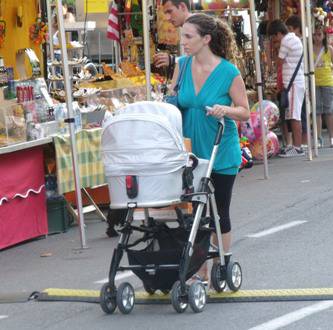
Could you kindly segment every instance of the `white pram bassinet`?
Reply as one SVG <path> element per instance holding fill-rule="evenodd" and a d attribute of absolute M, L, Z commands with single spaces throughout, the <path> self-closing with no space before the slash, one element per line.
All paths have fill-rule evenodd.
<path fill-rule="evenodd" d="M 128 105 L 117 114 L 106 121 L 102 135 L 102 157 L 104 162 L 106 178 L 109 185 L 111 208 L 127 208 L 129 203 L 136 203 L 136 207 L 161 207 L 180 202 L 180 197 L 183 193 L 183 184 L 182 177 L 184 169 L 189 163 L 190 153 L 185 150 L 182 132 L 182 118 L 179 110 L 171 104 L 156 102 L 144 101 Z M 209 161 L 200 159 L 198 166 L 193 170 L 194 180 L 194 188 L 198 187 L 200 180 L 204 175 Z M 138 184 L 138 192 L 136 198 L 129 198 L 126 187 L 126 176 L 135 176 Z"/>

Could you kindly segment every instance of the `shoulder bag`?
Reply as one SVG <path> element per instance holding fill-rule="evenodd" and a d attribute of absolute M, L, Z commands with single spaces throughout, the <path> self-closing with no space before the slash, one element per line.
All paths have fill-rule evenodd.
<path fill-rule="evenodd" d="M 186 69 L 189 59 L 189 57 L 188 56 L 185 60 L 183 65 L 181 67 L 179 64 L 179 69 L 180 71 L 178 76 L 177 79 L 175 87 L 174 87 L 172 95 L 165 95 L 163 99 L 164 102 L 172 104 L 177 107 L 179 108 L 178 96 L 178 92 L 180 88 L 181 84 L 183 80 L 184 73 Z"/>
<path fill-rule="evenodd" d="M 285 109 L 289 107 L 289 101 L 288 94 L 295 79 L 303 58 L 303 54 L 302 54 L 298 63 L 296 67 L 292 77 L 289 83 L 287 88 L 283 88 L 281 92 L 280 93 L 279 104 L 281 108 Z"/>

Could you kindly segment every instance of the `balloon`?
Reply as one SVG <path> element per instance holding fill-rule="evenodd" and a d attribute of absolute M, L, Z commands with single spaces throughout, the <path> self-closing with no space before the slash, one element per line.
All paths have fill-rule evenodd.
<path fill-rule="evenodd" d="M 270 131 L 269 131 L 266 137 L 266 141 L 267 155 L 268 158 L 275 156 L 279 153 L 280 149 L 279 141 L 278 138 L 274 132 Z M 252 153 L 253 158 L 257 160 L 263 160 L 263 154 L 262 139 L 257 139 L 251 143 L 249 147 Z"/>
<path fill-rule="evenodd" d="M 268 128 L 270 129 L 274 128 L 277 124 L 279 119 L 279 109 L 276 104 L 271 101 L 267 100 L 263 100 L 262 104 L 264 112 L 264 115 L 267 121 Z M 259 102 L 256 102 L 251 109 L 251 113 L 260 113 L 259 104 Z"/>
<path fill-rule="evenodd" d="M 211 10 L 218 9 L 226 9 L 228 4 L 226 0 L 215 0 L 214 2 L 214 0 L 208 4 L 208 9 L 213 9 Z"/>
<path fill-rule="evenodd" d="M 248 8 L 249 6 L 248 0 L 232 0 L 230 3 L 230 7 L 233 8 Z"/>
<path fill-rule="evenodd" d="M 257 139 L 260 139 L 262 135 L 261 128 L 260 114 L 256 112 L 251 112 L 250 114 L 250 118 L 248 121 L 244 122 L 241 123 L 241 129 L 242 135 L 248 138 L 250 142 L 252 142 Z M 268 120 L 264 119 L 265 130 L 267 133 L 267 121 Z"/>
<path fill-rule="evenodd" d="M 277 136 L 274 132 L 270 131 L 269 131 L 266 137 L 267 139 L 267 145 L 269 146 L 266 148 L 272 150 L 272 156 L 276 156 L 280 151 L 280 144 Z"/>
<path fill-rule="evenodd" d="M 241 130 L 242 136 L 244 136 L 250 141 L 248 142 L 253 142 L 256 138 L 256 136 L 255 136 L 251 121 L 249 120 L 245 122 L 241 122 Z"/>
<path fill-rule="evenodd" d="M 251 114 L 250 112 L 250 120 L 252 124 L 253 129 L 256 139 L 260 139 L 262 135 L 261 126 L 260 114 L 256 112 L 252 112 Z M 265 117 L 264 119 L 264 124 L 265 132 L 267 132 L 267 121 Z"/>

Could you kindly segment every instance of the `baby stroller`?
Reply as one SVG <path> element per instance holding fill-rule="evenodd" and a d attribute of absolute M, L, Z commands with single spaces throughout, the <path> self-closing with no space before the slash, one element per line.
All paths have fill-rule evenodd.
<path fill-rule="evenodd" d="M 114 251 L 110 267 L 108 281 L 100 290 L 100 304 L 105 313 L 113 313 L 117 307 L 124 314 L 130 313 L 135 304 L 135 294 L 132 285 L 126 281 L 117 288 L 115 284 L 115 276 L 118 271 L 130 270 L 142 280 L 145 289 L 150 295 L 159 290 L 166 294 L 170 293 L 172 305 L 177 312 L 183 313 L 189 304 L 194 312 L 202 312 L 206 303 L 206 289 L 201 281 L 194 281 L 190 286 L 185 282 L 196 273 L 207 259 L 219 257 L 219 262 L 213 265 L 211 273 L 212 286 L 218 292 L 223 291 L 228 283 L 230 290 L 237 291 L 243 282 L 240 264 L 231 261 L 227 263 L 223 254 L 219 218 L 214 193 L 214 188 L 210 179 L 215 157 L 223 132 L 223 124 L 219 122 L 219 127 L 210 161 L 197 158 L 185 150 L 182 133 L 182 121 L 180 111 L 171 104 L 145 101 L 128 105 L 105 123 L 102 135 L 102 153 L 107 181 L 109 185 L 111 208 L 128 210 L 126 218 L 120 230 L 121 234 L 117 247 Z M 192 203 L 193 213 L 185 214 L 176 207 L 176 219 L 172 219 L 173 228 L 164 221 L 149 216 L 148 208 L 161 208 L 182 202 Z M 134 220 L 134 211 L 138 208 L 145 208 L 145 221 L 138 226 Z M 216 232 L 219 246 L 211 246 L 210 239 L 212 232 Z M 125 251 L 127 255 L 129 266 L 119 265 Z"/>

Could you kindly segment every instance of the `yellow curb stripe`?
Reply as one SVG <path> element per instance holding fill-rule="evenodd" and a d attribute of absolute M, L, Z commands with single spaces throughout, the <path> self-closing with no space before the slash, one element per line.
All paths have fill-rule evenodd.
<path fill-rule="evenodd" d="M 313 288 L 311 289 L 290 289 L 268 290 L 243 290 L 236 292 L 226 292 L 218 293 L 211 291 L 208 292 L 208 297 L 211 299 L 226 299 L 271 297 L 301 297 L 310 296 L 314 297 L 327 296 L 333 296 L 333 288 Z M 76 297 L 99 298 L 100 291 L 96 290 L 86 290 L 68 289 L 50 288 L 43 291 L 41 293 L 50 297 L 54 296 L 59 297 Z M 166 295 L 161 293 L 156 293 L 152 295 L 140 291 L 135 293 L 137 299 L 150 300 L 170 300 L 170 295 Z"/>
<path fill-rule="evenodd" d="M 313 289 L 291 289 L 269 290 L 243 290 L 236 292 L 224 292 L 220 293 L 210 292 L 208 294 L 210 298 L 241 298 L 264 297 L 277 297 L 308 296 L 312 296 L 333 295 L 333 288 L 315 288 Z"/>
<path fill-rule="evenodd" d="M 51 288 L 42 291 L 43 294 L 47 294 L 48 296 L 69 297 L 84 297 L 99 298 L 100 294 L 100 291 L 96 290 L 87 290 L 67 289 L 63 289 Z"/>

